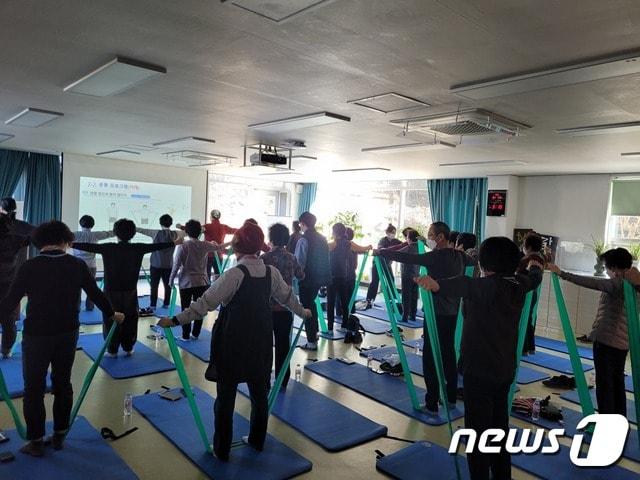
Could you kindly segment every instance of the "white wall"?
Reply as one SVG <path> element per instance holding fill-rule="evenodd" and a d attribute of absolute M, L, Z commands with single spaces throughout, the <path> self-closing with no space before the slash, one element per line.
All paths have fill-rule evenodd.
<path fill-rule="evenodd" d="M 207 218 L 206 212 L 207 184 L 207 171 L 202 169 L 166 166 L 72 154 L 64 154 L 63 165 L 62 219 L 72 230 L 76 228 L 79 217 L 79 180 L 81 176 L 157 183 L 175 185 L 186 185 L 192 187 L 191 210 L 192 217 L 203 220 Z"/>

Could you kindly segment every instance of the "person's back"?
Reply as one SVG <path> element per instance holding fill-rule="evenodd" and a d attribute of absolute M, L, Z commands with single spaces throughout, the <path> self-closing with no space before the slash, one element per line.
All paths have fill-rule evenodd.
<path fill-rule="evenodd" d="M 171 269 L 173 261 L 174 250 L 173 248 L 169 248 L 153 252 L 150 259 L 150 265 L 156 268 Z M 153 243 L 163 243 L 174 242 L 178 237 L 178 233 L 175 231 L 167 229 L 162 229 L 157 231 L 153 238 Z"/>
<path fill-rule="evenodd" d="M 21 250 L 29 244 L 29 237 L 27 237 L 10 233 L 0 234 L 0 286 L 8 286 L 15 274 L 18 264 L 18 256 Z M 0 291 L 0 297 L 4 294 Z"/>
<path fill-rule="evenodd" d="M 329 252 L 328 243 L 325 237 L 315 230 L 307 230 L 302 237 L 306 239 L 308 246 L 307 255 L 307 259 L 305 267 L 305 277 L 303 282 L 308 283 L 312 283 L 321 286 L 328 282 L 331 274 L 329 263 Z"/>
<path fill-rule="evenodd" d="M 343 279 L 348 278 L 351 261 L 351 242 L 345 238 L 335 239 L 335 248 L 329 252 L 329 256 L 331 271 L 331 278 L 334 279 L 338 278 Z"/>

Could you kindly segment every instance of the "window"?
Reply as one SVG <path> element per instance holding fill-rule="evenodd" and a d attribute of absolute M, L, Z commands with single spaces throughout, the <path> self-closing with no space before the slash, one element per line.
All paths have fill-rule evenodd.
<path fill-rule="evenodd" d="M 630 178 L 621 178 L 612 181 L 611 190 L 611 194 L 610 213 L 607 224 L 607 243 L 611 245 L 622 246 L 628 246 L 636 243 L 640 243 L 640 179 Z"/>

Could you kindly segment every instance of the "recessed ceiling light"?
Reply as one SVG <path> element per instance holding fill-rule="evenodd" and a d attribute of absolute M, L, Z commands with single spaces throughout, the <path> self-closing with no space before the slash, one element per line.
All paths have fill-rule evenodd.
<path fill-rule="evenodd" d="M 334 173 L 358 172 L 367 171 L 390 171 L 392 170 L 388 168 L 376 167 L 373 167 L 369 168 L 358 168 L 346 169 L 342 169 L 330 170 Z"/>
<path fill-rule="evenodd" d="M 416 143 L 392 145 L 386 146 L 364 148 L 360 150 L 365 153 L 377 153 L 382 154 L 408 152 L 456 148 L 455 144 L 438 140 L 436 140 L 432 143 Z"/>
<path fill-rule="evenodd" d="M 296 130 L 340 122 L 350 122 L 350 118 L 348 117 L 328 112 L 318 112 L 312 114 L 304 115 L 282 119 L 256 124 L 249 125 L 248 128 L 267 132 L 275 133 L 287 131 Z"/>
<path fill-rule="evenodd" d="M 56 112 L 32 108 L 26 108 L 16 115 L 5 121 L 5 124 L 9 124 L 17 126 L 29 127 L 34 128 L 42 126 L 64 115 L 63 113 Z"/>
<path fill-rule="evenodd" d="M 635 158 L 640 157 L 640 152 L 626 152 L 619 154 L 623 157 L 628 158 Z"/>
<path fill-rule="evenodd" d="M 571 64 L 563 65 L 515 75 L 465 83 L 452 86 L 450 92 L 458 94 L 463 97 L 476 100 L 552 88 L 632 74 L 640 73 L 640 56 L 638 51 L 633 51 Z"/>
<path fill-rule="evenodd" d="M 379 113 L 391 113 L 409 109 L 424 107 L 429 107 L 430 105 L 422 101 L 403 95 L 393 92 L 381 94 L 355 100 L 348 101 L 347 103 L 353 104 L 372 110 Z"/>
<path fill-rule="evenodd" d="M 97 156 L 105 156 L 116 157 L 126 155 L 140 155 L 140 152 L 132 151 L 133 150 L 120 149 L 116 149 L 114 150 L 113 150 L 101 152 L 96 153 Z"/>
<path fill-rule="evenodd" d="M 188 136 L 190 137 L 185 137 L 153 143 L 152 145 L 156 147 L 166 147 L 187 148 L 195 146 L 209 145 L 209 146 L 215 143 L 215 140 L 211 139 L 201 138 L 203 137 Z"/>
<path fill-rule="evenodd" d="M 11 140 L 9 139 L 14 138 L 14 135 L 8 134 L 0 133 L 0 143 L 5 142 L 3 141 Z"/>
<path fill-rule="evenodd" d="M 625 133 L 640 130 L 640 121 L 634 121 L 632 122 L 626 122 L 610 124 L 576 127 L 555 130 L 555 133 L 563 135 L 576 136 L 582 136 L 598 134 Z"/>
<path fill-rule="evenodd" d="M 101 97 L 118 94 L 152 77 L 166 73 L 166 68 L 123 57 L 116 57 L 116 58 L 65 87 L 62 91 Z"/>
<path fill-rule="evenodd" d="M 453 167 L 476 166 L 504 166 L 523 165 L 527 165 L 528 163 L 523 161 L 515 160 L 499 160 L 497 161 L 484 161 L 470 162 L 448 163 L 443 163 L 439 164 L 439 167 Z"/>

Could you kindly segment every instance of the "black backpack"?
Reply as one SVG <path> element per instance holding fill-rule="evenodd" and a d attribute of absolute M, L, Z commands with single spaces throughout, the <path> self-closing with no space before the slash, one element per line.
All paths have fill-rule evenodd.
<path fill-rule="evenodd" d="M 344 343 L 349 343 L 358 344 L 362 343 L 365 331 L 360 322 L 359 318 L 356 315 L 350 314 L 347 321 L 343 323 L 343 328 L 347 331 L 345 335 Z"/>

